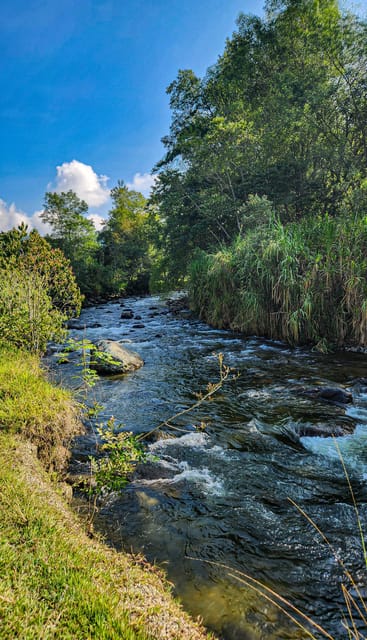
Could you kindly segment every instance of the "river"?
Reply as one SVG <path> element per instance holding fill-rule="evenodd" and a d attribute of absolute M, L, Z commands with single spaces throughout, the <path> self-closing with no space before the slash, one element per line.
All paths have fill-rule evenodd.
<path fill-rule="evenodd" d="M 363 590 L 366 585 L 366 571 L 354 506 L 335 442 L 339 444 L 355 495 L 362 524 L 366 523 L 367 433 L 367 386 L 359 379 L 367 376 L 366 355 L 356 353 L 320 354 L 304 348 L 291 349 L 283 344 L 215 329 L 185 314 L 173 315 L 159 297 L 125 299 L 124 308 L 132 308 L 135 318 L 122 321 L 120 305 L 111 303 L 84 310 L 80 320 L 86 327 L 84 335 L 90 339 L 106 338 L 124 341 L 143 358 L 145 365 L 139 370 L 123 377 L 103 378 L 89 394 L 103 404 L 103 419 L 112 415 L 130 431 L 145 432 L 194 403 L 207 384 L 218 380 L 218 352 L 224 353 L 224 361 L 234 372 L 212 401 L 175 420 L 174 425 L 187 431 L 149 445 L 154 460 L 139 470 L 134 480 L 120 495 L 113 494 L 104 503 L 96 522 L 112 545 L 142 554 L 163 567 L 185 607 L 225 640 L 281 640 L 307 637 L 268 601 L 246 585 L 238 571 L 256 578 L 290 601 L 328 630 L 336 640 L 349 637 L 342 625 L 344 605 L 341 583 L 353 592 L 333 552 L 303 514 L 291 503 L 290 499 L 308 514 L 330 541 L 336 555 L 343 561 Z M 318 386 L 340 387 L 353 393 L 353 403 L 340 406 L 307 396 L 305 392 Z M 307 434 L 330 431 L 336 433 L 355 427 L 354 433 L 334 439 Z M 79 458 L 83 437 L 75 447 L 73 465 L 83 464 Z M 60 365 L 61 376 L 67 377 L 67 365 Z M 207 427 L 202 432 L 194 428 L 203 421 Z M 72 330 L 71 335 L 81 337 L 81 331 Z"/>

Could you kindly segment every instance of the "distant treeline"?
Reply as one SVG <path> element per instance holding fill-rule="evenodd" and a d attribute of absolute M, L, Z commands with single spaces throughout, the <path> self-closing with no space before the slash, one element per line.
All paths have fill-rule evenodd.
<path fill-rule="evenodd" d="M 58 193 L 52 192 L 46 193 L 43 212 L 41 218 L 50 225 L 51 231 L 46 237 L 53 247 L 61 249 L 65 256 L 69 259 L 82 293 L 85 297 L 120 295 L 126 293 L 148 293 L 151 266 L 155 253 L 152 239 L 155 216 L 145 197 L 141 193 L 130 190 L 120 181 L 117 186 L 111 191 L 112 207 L 103 223 L 101 231 L 97 231 L 93 221 L 86 217 L 89 206 L 72 191 Z"/>

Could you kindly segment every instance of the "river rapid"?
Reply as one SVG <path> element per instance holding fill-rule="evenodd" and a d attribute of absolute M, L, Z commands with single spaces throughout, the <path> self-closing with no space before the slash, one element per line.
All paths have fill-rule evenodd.
<path fill-rule="evenodd" d="M 132 483 L 120 494 L 112 494 L 103 504 L 96 523 L 112 545 L 144 555 L 164 568 L 185 608 L 225 640 L 282 640 L 308 637 L 264 598 L 247 586 L 238 571 L 256 578 L 296 605 L 331 633 L 336 640 L 349 637 L 341 624 L 345 607 L 340 584 L 352 589 L 331 549 L 290 499 L 313 519 L 365 592 L 366 572 L 353 502 L 333 438 L 308 435 L 320 432 L 340 433 L 355 428 L 349 435 L 337 437 L 356 497 L 362 526 L 367 520 L 367 380 L 366 355 L 347 353 L 324 355 L 303 348 L 291 349 L 284 344 L 214 329 L 184 313 L 173 315 L 159 297 L 125 299 L 123 307 L 133 309 L 135 318 L 122 320 L 120 304 L 110 303 L 84 310 L 79 321 L 86 326 L 84 333 L 72 329 L 71 333 L 76 338 L 124 340 L 146 363 L 140 370 L 122 377 L 102 378 L 89 395 L 103 404 L 102 420 L 112 415 L 130 431 L 145 432 L 195 403 L 197 393 L 204 392 L 208 383 L 219 380 L 218 352 L 237 375 L 231 376 L 212 401 L 176 419 L 172 424 L 187 431 L 149 444 L 153 459 L 138 471 Z M 304 392 L 317 386 L 340 387 L 353 393 L 353 403 L 340 406 L 310 397 Z M 76 442 L 72 464 L 74 469 L 86 462 L 83 453 L 92 439 L 87 434 Z M 68 378 L 67 365 L 59 365 L 59 376 Z M 202 421 L 207 425 L 204 431 L 194 429 Z"/>

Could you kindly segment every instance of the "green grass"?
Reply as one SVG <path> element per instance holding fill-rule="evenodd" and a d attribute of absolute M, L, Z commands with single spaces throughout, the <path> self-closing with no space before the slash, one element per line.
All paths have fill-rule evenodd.
<path fill-rule="evenodd" d="M 190 283 L 190 293 L 192 308 L 204 319 L 214 325 L 233 328 L 248 335 L 255 334 L 285 340 L 291 344 L 316 344 L 322 349 L 332 345 L 339 347 L 347 345 L 367 345 L 367 218 L 363 215 L 353 217 L 347 215 L 338 218 L 316 217 L 285 225 L 274 219 L 266 226 L 250 231 L 236 239 L 233 245 L 214 254 L 199 254 L 191 266 Z"/>
<path fill-rule="evenodd" d="M 91 543 L 63 508 L 58 508 L 58 498 L 54 496 L 54 505 L 48 501 L 52 492 L 38 470 L 34 469 L 26 449 L 13 438 L 3 434 L 0 437 L 0 503 L 1 507 L 0 538 L 0 638 L 42 639 L 47 638 L 79 639 L 96 638 L 102 640 L 121 638 L 128 640 L 146 640 L 149 636 L 142 631 L 137 631 L 129 624 L 127 612 L 123 609 L 119 595 L 119 588 L 115 586 L 116 570 L 120 562 L 116 557 L 116 566 L 111 566 L 111 560 L 100 547 Z M 21 471 L 18 455 L 25 469 Z M 116 580 L 121 583 L 122 573 Z"/>
<path fill-rule="evenodd" d="M 39 358 L 29 353 L 14 349 L 0 349 L 0 431 L 7 431 L 13 433 L 21 433 L 36 446 L 38 455 L 46 467 L 50 469 L 61 470 L 65 462 L 68 445 L 73 436 L 80 432 L 81 427 L 77 408 L 70 393 L 62 388 L 53 386 L 45 379 L 45 375 L 40 366 Z"/>
<path fill-rule="evenodd" d="M 68 393 L 49 384 L 45 379 L 37 358 L 17 351 L 1 350 L 0 355 L 0 631 L 0 640 L 93 640 L 204 640 L 209 637 L 202 628 L 185 614 L 173 598 L 162 574 L 142 560 L 110 549 L 99 540 L 87 534 L 82 523 L 67 505 L 55 480 L 55 473 L 46 472 L 45 467 L 54 470 L 57 449 L 59 467 L 67 451 L 65 445 L 78 428 L 77 412 Z M 36 457 L 40 453 L 45 465 Z"/>

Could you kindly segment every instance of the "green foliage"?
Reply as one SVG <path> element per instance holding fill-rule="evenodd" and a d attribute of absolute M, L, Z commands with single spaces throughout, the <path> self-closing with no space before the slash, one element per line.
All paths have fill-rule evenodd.
<path fill-rule="evenodd" d="M 31 273 L 42 279 L 45 291 L 52 301 L 53 306 L 69 318 L 80 314 L 82 300 L 79 289 L 69 261 L 59 249 L 53 249 L 47 241 L 34 230 L 29 233 L 26 226 L 23 224 L 7 232 L 0 232 L 0 268 L 7 268 L 12 265 L 26 276 Z"/>
<path fill-rule="evenodd" d="M 23 268 L 10 267 L 0 269 L 0 344 L 4 345 L 9 344 L 26 349 L 34 353 L 43 353 L 50 339 L 61 340 L 65 334 L 64 324 L 66 316 L 53 306 L 51 298 L 47 293 L 47 282 L 37 272 L 29 271 Z"/>
<path fill-rule="evenodd" d="M 48 237 L 53 246 L 60 249 L 70 261 L 80 287 L 83 293 L 87 294 L 95 292 L 96 271 L 98 273 L 97 261 L 99 249 L 96 230 L 92 221 L 84 217 L 88 210 L 88 204 L 79 198 L 71 189 L 68 192 L 54 193 L 49 191 L 45 195 L 44 209 L 41 215 L 42 220 L 51 226 L 52 232 Z"/>
<path fill-rule="evenodd" d="M 146 200 L 142 194 L 128 189 L 122 182 L 117 185 L 111 192 L 113 206 L 99 236 L 102 249 L 103 268 L 102 273 L 103 291 L 110 294 L 133 293 L 146 293 L 148 288 L 150 261 L 149 224 L 148 213 L 146 207 Z"/>
<path fill-rule="evenodd" d="M 147 455 L 137 438 L 132 432 L 127 432 L 122 430 L 122 426 L 115 424 L 114 418 L 111 418 L 106 425 L 101 426 L 97 431 L 101 439 L 101 443 L 98 448 L 104 455 L 98 458 L 95 457 L 91 458 L 91 468 L 93 475 L 95 484 L 90 488 L 93 493 L 98 495 L 104 492 L 119 491 L 126 485 L 137 464 L 147 460 Z"/>
<path fill-rule="evenodd" d="M 227 42 L 224 52 L 201 80 L 190 70 L 180 70 L 176 79 L 169 87 L 172 115 L 170 134 L 164 138 L 167 154 L 157 166 L 159 176 L 152 199 L 159 207 L 165 241 L 166 258 L 161 264 L 178 282 L 185 276 L 188 264 L 197 248 L 212 251 L 231 245 L 238 233 L 256 224 L 256 215 L 252 221 L 246 219 L 250 194 L 268 198 L 282 223 L 327 213 L 331 216 L 340 215 L 347 199 L 353 216 L 355 199 L 364 198 L 363 185 L 366 179 L 367 155 L 367 88 L 365 72 L 367 64 L 367 24 L 350 13 L 342 13 L 336 0 L 311 1 L 307 0 L 268 0 L 264 18 L 240 15 L 237 30 Z"/>
<path fill-rule="evenodd" d="M 26 225 L 22 225 L 17 229 L 0 233 L 0 344 L 8 343 L 28 350 L 34 353 L 44 353 L 48 340 L 63 340 L 65 333 L 65 321 L 73 315 L 79 314 L 81 306 L 81 295 L 69 263 L 60 250 L 53 249 L 35 230 L 28 234 Z"/>
<path fill-rule="evenodd" d="M 232 246 L 215 254 L 198 254 L 192 265 L 190 287 L 192 305 L 201 317 L 218 326 L 229 326 L 248 334 L 254 334 L 287 340 L 290 344 L 309 343 L 319 344 L 322 349 L 328 344 L 340 346 L 347 344 L 367 345 L 367 285 L 365 276 L 367 268 L 367 218 L 363 213 L 352 219 L 348 216 L 333 218 L 328 216 L 306 219 L 301 222 L 284 225 L 276 219 L 266 227 L 261 227 L 238 238 Z"/>

